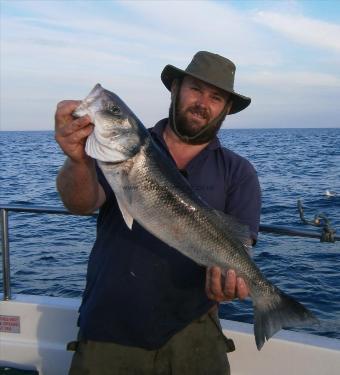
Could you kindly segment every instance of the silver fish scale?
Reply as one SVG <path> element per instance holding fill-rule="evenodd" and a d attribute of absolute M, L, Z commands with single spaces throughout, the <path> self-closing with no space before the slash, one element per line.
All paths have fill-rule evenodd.
<path fill-rule="evenodd" d="M 135 158 L 129 169 L 125 173 L 120 183 L 125 194 L 125 205 L 130 207 L 130 213 L 143 227 L 166 243 L 189 257 L 200 265 L 209 266 L 217 265 L 224 269 L 229 268 L 235 269 L 237 273 L 247 279 L 251 279 L 250 285 L 259 285 L 266 286 L 267 282 L 263 283 L 263 276 L 248 255 L 241 241 L 237 239 L 231 230 L 221 219 L 221 214 L 210 208 L 199 198 L 193 193 L 188 183 L 178 172 L 168 171 L 163 165 L 168 163 L 165 158 L 153 149 L 153 143 L 148 143 L 141 150 Z"/>

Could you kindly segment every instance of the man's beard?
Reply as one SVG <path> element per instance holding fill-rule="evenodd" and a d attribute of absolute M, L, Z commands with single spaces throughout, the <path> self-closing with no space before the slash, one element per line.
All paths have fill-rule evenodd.
<path fill-rule="evenodd" d="M 226 116 L 225 110 L 215 119 L 209 122 L 210 116 L 207 110 L 203 109 L 198 106 L 193 106 L 187 109 L 186 112 L 196 113 L 200 115 L 202 118 L 208 120 L 207 124 L 200 126 L 196 126 L 191 121 L 187 119 L 184 112 L 176 106 L 174 115 L 174 104 L 171 100 L 169 111 L 169 116 L 170 126 L 177 136 L 185 143 L 195 145 L 204 144 L 209 142 L 215 137 L 223 122 Z"/>

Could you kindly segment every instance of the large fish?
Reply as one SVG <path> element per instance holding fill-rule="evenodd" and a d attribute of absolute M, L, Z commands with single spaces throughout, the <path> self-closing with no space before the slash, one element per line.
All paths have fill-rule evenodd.
<path fill-rule="evenodd" d="M 96 159 L 98 164 L 114 192 L 124 219 L 130 230 L 135 220 L 148 231 L 199 264 L 205 266 L 218 266 L 224 269 L 234 269 L 237 275 L 244 279 L 250 291 L 254 309 L 254 331 L 257 348 L 260 350 L 264 343 L 268 339 L 283 327 L 299 325 L 303 323 L 316 321 L 312 313 L 299 303 L 282 292 L 264 277 L 247 252 L 245 242 L 248 237 L 247 228 L 239 223 L 232 217 L 211 208 L 195 193 L 186 180 L 157 146 L 142 123 L 118 96 L 97 84 L 74 112 L 74 116 L 78 117 L 88 114 L 94 124 L 94 130 L 87 140 L 86 147 L 87 154 Z"/>

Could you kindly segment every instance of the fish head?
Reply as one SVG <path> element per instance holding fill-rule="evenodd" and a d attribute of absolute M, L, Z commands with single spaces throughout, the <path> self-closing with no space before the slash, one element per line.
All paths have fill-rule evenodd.
<path fill-rule="evenodd" d="M 72 114 L 77 117 L 88 115 L 94 125 L 94 130 L 88 138 L 86 144 L 86 153 L 93 158 L 105 162 L 121 162 L 131 158 L 138 152 L 143 142 L 145 135 L 145 129 L 139 120 L 123 101 L 115 94 L 105 89 L 98 83 Z"/>

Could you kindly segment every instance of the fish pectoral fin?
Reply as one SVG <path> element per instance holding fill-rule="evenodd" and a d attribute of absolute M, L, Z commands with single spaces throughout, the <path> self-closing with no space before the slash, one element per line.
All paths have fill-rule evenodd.
<path fill-rule="evenodd" d="M 118 206 L 119 206 L 121 213 L 126 224 L 131 231 L 132 229 L 133 222 L 134 218 L 131 215 L 126 208 L 126 207 L 122 201 L 117 197 Z"/>

